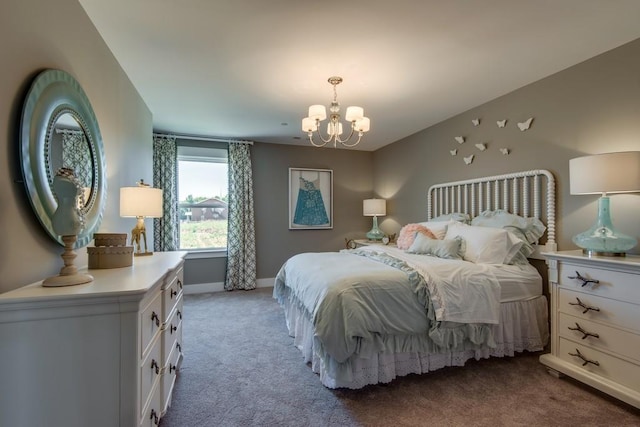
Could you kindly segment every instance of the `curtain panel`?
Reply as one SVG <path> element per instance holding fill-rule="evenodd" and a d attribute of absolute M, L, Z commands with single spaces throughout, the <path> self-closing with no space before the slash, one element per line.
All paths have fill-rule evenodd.
<path fill-rule="evenodd" d="M 251 290 L 256 288 L 256 261 L 253 188 L 250 145 L 246 143 L 232 143 L 229 146 L 228 168 L 229 172 L 229 208 L 228 231 L 228 250 L 227 269 L 224 287 L 227 291 L 238 290 Z"/>
<path fill-rule="evenodd" d="M 153 140 L 153 183 L 155 188 L 162 188 L 163 192 L 163 216 L 160 218 L 155 218 L 153 223 L 154 229 L 154 250 L 159 251 L 171 251 L 178 250 L 179 232 L 179 220 L 177 186 L 177 156 L 176 137 L 168 135 L 154 135 Z"/>

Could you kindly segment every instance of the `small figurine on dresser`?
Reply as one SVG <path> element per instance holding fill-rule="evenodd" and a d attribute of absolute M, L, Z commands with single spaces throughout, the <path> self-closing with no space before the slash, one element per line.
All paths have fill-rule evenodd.
<path fill-rule="evenodd" d="M 52 228 L 62 239 L 65 249 L 62 256 L 64 263 L 59 275 L 50 277 L 43 281 L 43 286 L 51 287 L 77 285 L 93 281 L 93 277 L 88 274 L 79 273 L 73 262 L 77 255 L 73 249 L 78 234 L 84 227 L 84 215 L 79 206 L 84 206 L 84 195 L 82 187 L 76 177 L 73 169 L 63 167 L 58 170 L 54 177 L 52 186 L 58 205 L 52 217 Z"/>

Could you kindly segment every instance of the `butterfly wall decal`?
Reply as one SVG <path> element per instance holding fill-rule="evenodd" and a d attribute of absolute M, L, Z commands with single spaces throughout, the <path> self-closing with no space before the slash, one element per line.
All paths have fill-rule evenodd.
<path fill-rule="evenodd" d="M 465 142 L 465 138 L 462 136 L 457 136 L 453 138 L 460 144 L 463 144 Z"/>
<path fill-rule="evenodd" d="M 471 156 L 465 157 L 463 159 L 466 165 L 468 165 L 472 163 L 474 158 L 474 155 L 469 155 Z"/>
<path fill-rule="evenodd" d="M 504 155 L 508 155 L 510 151 L 509 150 L 508 148 L 499 148 L 500 152 Z"/>
<path fill-rule="evenodd" d="M 499 128 L 504 128 L 506 126 L 507 120 L 508 119 L 503 119 L 505 120 L 497 121 L 496 123 Z"/>
<path fill-rule="evenodd" d="M 485 151 L 487 147 L 486 148 L 486 144 L 478 143 L 480 144 L 475 144 L 475 146 L 478 150 L 483 151 Z"/>
<path fill-rule="evenodd" d="M 450 150 L 450 154 L 453 156 L 456 156 L 457 155 L 457 151 L 459 150 L 455 149 L 452 149 L 454 150 Z"/>
<path fill-rule="evenodd" d="M 533 118 L 532 117 L 523 122 L 518 122 L 517 124 L 518 128 L 522 131 L 525 131 L 529 129 L 531 124 L 533 120 Z"/>
<path fill-rule="evenodd" d="M 476 126 L 478 126 L 480 123 L 480 119 L 476 118 L 477 119 L 473 119 L 471 120 L 473 125 Z"/>

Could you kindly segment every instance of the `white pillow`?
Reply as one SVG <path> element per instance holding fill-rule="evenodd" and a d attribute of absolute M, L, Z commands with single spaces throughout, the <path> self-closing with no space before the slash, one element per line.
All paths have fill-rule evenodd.
<path fill-rule="evenodd" d="M 463 239 L 459 237 L 451 240 L 443 240 L 431 239 L 421 233 L 417 233 L 414 241 L 407 251 L 408 253 L 430 255 L 446 259 L 463 259 L 464 251 Z"/>
<path fill-rule="evenodd" d="M 448 226 L 445 239 L 453 239 L 459 236 L 463 238 L 466 244 L 464 259 L 475 263 L 498 264 L 509 264 L 516 255 L 523 244 L 523 242 L 511 233 L 503 229 L 497 228 L 473 226 L 455 222 Z"/>
<path fill-rule="evenodd" d="M 432 221 L 422 222 L 418 224 L 427 228 L 435 235 L 437 239 L 441 240 L 445 237 L 447 230 L 448 225 L 455 222 L 457 222 L 453 220 L 449 220 L 445 221 Z"/>

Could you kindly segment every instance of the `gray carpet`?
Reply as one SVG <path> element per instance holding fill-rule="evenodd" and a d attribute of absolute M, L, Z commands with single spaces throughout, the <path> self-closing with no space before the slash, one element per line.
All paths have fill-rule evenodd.
<path fill-rule="evenodd" d="M 332 390 L 325 388 L 307 365 L 287 334 L 283 311 L 271 296 L 272 288 L 185 296 L 183 332 L 184 359 L 178 377 L 171 407 L 161 422 L 161 427 L 222 426 L 613 426 L 640 426 L 640 411 L 570 379 L 557 379 L 549 375 L 538 361 L 539 354 L 525 353 L 513 358 L 472 361 L 462 368 L 448 368 L 422 375 L 409 375 L 385 385 L 370 386 L 360 390 Z"/>

